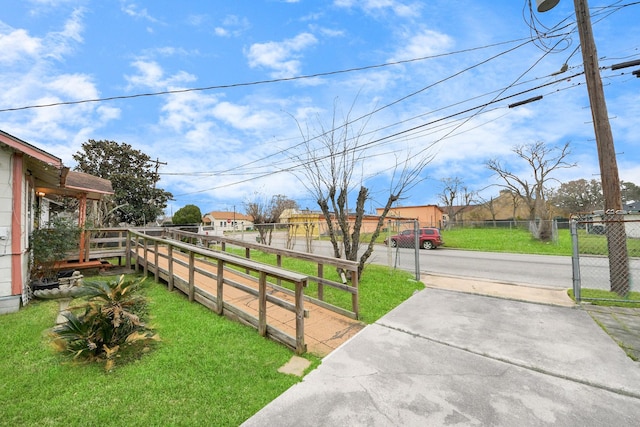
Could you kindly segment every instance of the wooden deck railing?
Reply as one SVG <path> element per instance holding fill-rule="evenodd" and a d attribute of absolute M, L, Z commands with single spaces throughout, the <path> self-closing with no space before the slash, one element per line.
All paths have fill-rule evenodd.
<path fill-rule="evenodd" d="M 87 229 L 84 231 L 85 235 L 85 249 L 84 260 L 110 258 L 118 258 L 120 266 L 122 261 L 122 258 L 126 256 L 126 244 L 128 232 L 128 228 L 106 228 L 104 229 Z"/>
<path fill-rule="evenodd" d="M 315 263 L 317 267 L 317 276 L 308 276 L 309 282 L 317 284 L 317 299 L 306 295 L 305 299 L 323 307 L 351 318 L 358 319 L 359 313 L 358 262 L 284 249 L 223 236 L 210 236 L 174 229 L 165 229 L 165 235 L 173 239 L 189 242 L 194 245 L 209 247 L 209 242 L 219 242 L 223 252 L 227 249 L 227 245 L 237 247 L 244 248 L 245 258 L 250 259 L 250 253 L 252 249 L 275 255 L 277 266 L 281 267 L 283 258 L 294 258 Z M 351 294 L 351 310 L 325 302 L 324 286 L 331 287 Z M 327 266 L 341 269 L 351 279 L 349 284 L 344 276 L 342 283 L 326 279 L 323 274 Z"/>
<path fill-rule="evenodd" d="M 189 300 L 198 302 L 210 308 L 219 314 L 238 319 L 255 327 L 262 336 L 267 336 L 286 345 L 300 355 L 306 351 L 304 339 L 304 321 L 305 313 L 303 288 L 307 286 L 308 276 L 261 263 L 223 252 L 214 251 L 164 237 L 151 236 L 137 230 L 128 230 L 126 242 L 126 265 L 135 264 L 136 269 L 143 268 L 145 275 L 152 273 L 157 281 L 161 278 L 167 281 L 169 289 L 178 288 L 188 296 Z M 295 317 L 295 338 L 267 323 L 267 302 L 293 313 Z M 230 286 L 257 297 L 258 301 L 258 318 L 225 301 L 224 285 Z M 294 303 L 270 295 L 267 288 L 268 278 L 278 281 L 284 281 L 292 284 L 294 288 Z M 257 281 L 257 290 L 230 277 L 237 272 L 229 267 L 248 271 L 257 275 L 257 279 L 247 275 L 246 278 Z M 215 293 L 211 293 L 196 285 L 196 274 L 200 279 L 208 278 L 215 282 Z M 186 277 L 181 277 L 177 270 L 186 270 Z"/>

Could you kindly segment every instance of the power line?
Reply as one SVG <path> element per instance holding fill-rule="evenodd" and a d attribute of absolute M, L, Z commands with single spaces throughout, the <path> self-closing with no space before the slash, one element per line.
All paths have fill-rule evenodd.
<path fill-rule="evenodd" d="M 294 81 L 335 75 L 399 65 L 465 53 L 517 42 L 527 39 L 517 39 L 509 41 L 496 43 L 487 45 L 434 55 L 404 60 L 400 60 L 386 63 L 326 72 L 267 80 L 263 80 L 201 87 L 169 90 L 128 95 L 122 95 L 72 101 L 64 101 L 45 104 L 40 104 L 0 109 L 0 113 L 17 111 L 40 108 L 48 108 L 57 106 L 74 105 L 88 103 L 96 103 L 108 101 L 139 98 L 193 92 L 225 89 L 260 85 Z"/>
<path fill-rule="evenodd" d="M 532 91 L 558 83 L 558 81 L 554 81 L 501 98 L 496 98 L 492 101 L 463 110 L 441 118 L 436 119 L 427 123 L 409 128 L 351 148 L 350 150 L 361 150 L 365 148 L 369 148 L 373 145 L 408 133 L 425 127 L 478 109 L 482 109 L 495 103 L 502 102 L 508 99 L 525 94 Z M 266 172 L 262 174 L 230 183 L 220 185 L 213 187 L 192 192 L 184 193 L 173 197 L 180 197 L 202 193 L 214 190 L 233 186 L 285 172 L 294 172 L 295 170 L 306 166 L 310 161 L 294 164 L 296 165 L 274 171 Z M 570 79 L 580 76 L 585 73 L 581 72 L 567 77 L 561 80 Z M 451 136 L 451 132 L 449 132 L 446 136 Z M 314 160 L 322 160 L 323 157 Z M 327 159 L 330 155 L 324 156 Z M 457 125 L 456 129 L 461 127 Z M 444 138 L 444 137 L 438 139 L 440 140 Z"/>

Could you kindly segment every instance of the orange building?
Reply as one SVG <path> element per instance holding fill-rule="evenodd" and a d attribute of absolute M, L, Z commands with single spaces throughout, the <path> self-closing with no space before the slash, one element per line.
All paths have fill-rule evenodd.
<path fill-rule="evenodd" d="M 437 205 L 424 205 L 420 206 L 404 206 L 394 207 L 390 209 L 387 215 L 387 220 L 407 221 L 418 219 L 420 227 L 432 227 L 441 228 L 443 223 L 444 213 Z M 379 216 L 382 212 L 383 208 L 377 208 L 376 210 Z"/>

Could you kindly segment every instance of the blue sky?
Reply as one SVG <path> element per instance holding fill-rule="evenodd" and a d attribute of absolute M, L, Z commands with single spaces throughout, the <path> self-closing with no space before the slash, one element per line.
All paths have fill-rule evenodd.
<path fill-rule="evenodd" d="M 72 157 L 88 139 L 122 141 L 162 161 L 160 186 L 175 194 L 167 215 L 187 204 L 196 204 L 202 211 L 243 209 L 245 202 L 281 193 L 298 201 L 301 207 L 318 208 L 298 176 L 282 169 L 300 170 L 293 159 L 303 142 L 297 123 L 318 129 L 318 121 L 330 128 L 335 104 L 340 117 L 353 107 L 352 117 L 368 117 L 362 142 L 370 142 L 353 180 L 371 188 L 370 212 L 385 202 L 390 180 L 389 167 L 396 159 L 426 155 L 434 157 L 423 173 L 424 180 L 404 196 L 403 205 L 437 204 L 442 179 L 456 177 L 486 198 L 498 193 L 497 181 L 485 167 L 486 160 L 496 157 L 516 171 L 522 167 L 510 151 L 514 145 L 543 141 L 553 146 L 571 142 L 573 168 L 557 171 L 557 180 L 600 178 L 597 154 L 576 29 L 572 0 L 563 0 L 551 11 L 534 15 L 534 26 L 526 0 L 468 1 L 338 0 L 164 1 L 0 0 L 0 128 L 62 158 L 66 166 L 75 166 Z M 640 184 L 640 131 L 640 80 L 630 73 L 637 67 L 613 71 L 611 65 L 640 58 L 640 5 L 633 1 L 591 0 L 590 6 L 621 179 Z M 40 108 L 10 109 L 112 97 L 126 98 Z M 508 104 L 543 94 L 543 100 L 510 109 Z M 542 41 L 532 42 L 536 32 L 548 34 Z M 179 91 L 185 92 L 137 97 L 133 95 Z M 569 68 L 564 74 L 554 75 L 566 62 Z M 530 92 L 499 101 L 521 91 Z"/>

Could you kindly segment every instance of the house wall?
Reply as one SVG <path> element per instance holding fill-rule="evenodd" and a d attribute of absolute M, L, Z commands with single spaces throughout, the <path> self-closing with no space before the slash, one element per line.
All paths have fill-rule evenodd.
<path fill-rule="evenodd" d="M 11 255 L 12 251 L 11 242 L 11 229 L 12 209 L 13 205 L 12 198 L 12 159 L 11 154 L 8 150 L 0 149 L 0 298 L 11 295 Z"/>
<path fill-rule="evenodd" d="M 387 215 L 387 220 L 393 220 L 394 218 L 411 219 L 418 219 L 419 223 L 421 227 L 433 227 L 440 228 L 442 227 L 443 213 L 439 207 L 435 205 L 424 205 L 420 206 L 415 206 L 397 207 L 390 209 Z M 383 210 L 382 208 L 377 208 L 377 213 L 381 214 Z"/>
<path fill-rule="evenodd" d="M 27 223 L 26 216 L 28 211 L 24 208 L 28 199 L 27 184 L 22 154 L 14 154 L 13 150 L 1 148 L 0 153 L 0 314 L 12 312 L 19 310 L 22 297 L 23 285 L 28 281 L 28 262 L 26 230 L 23 225 Z M 17 204 L 21 210 L 14 216 L 14 209 Z"/>

